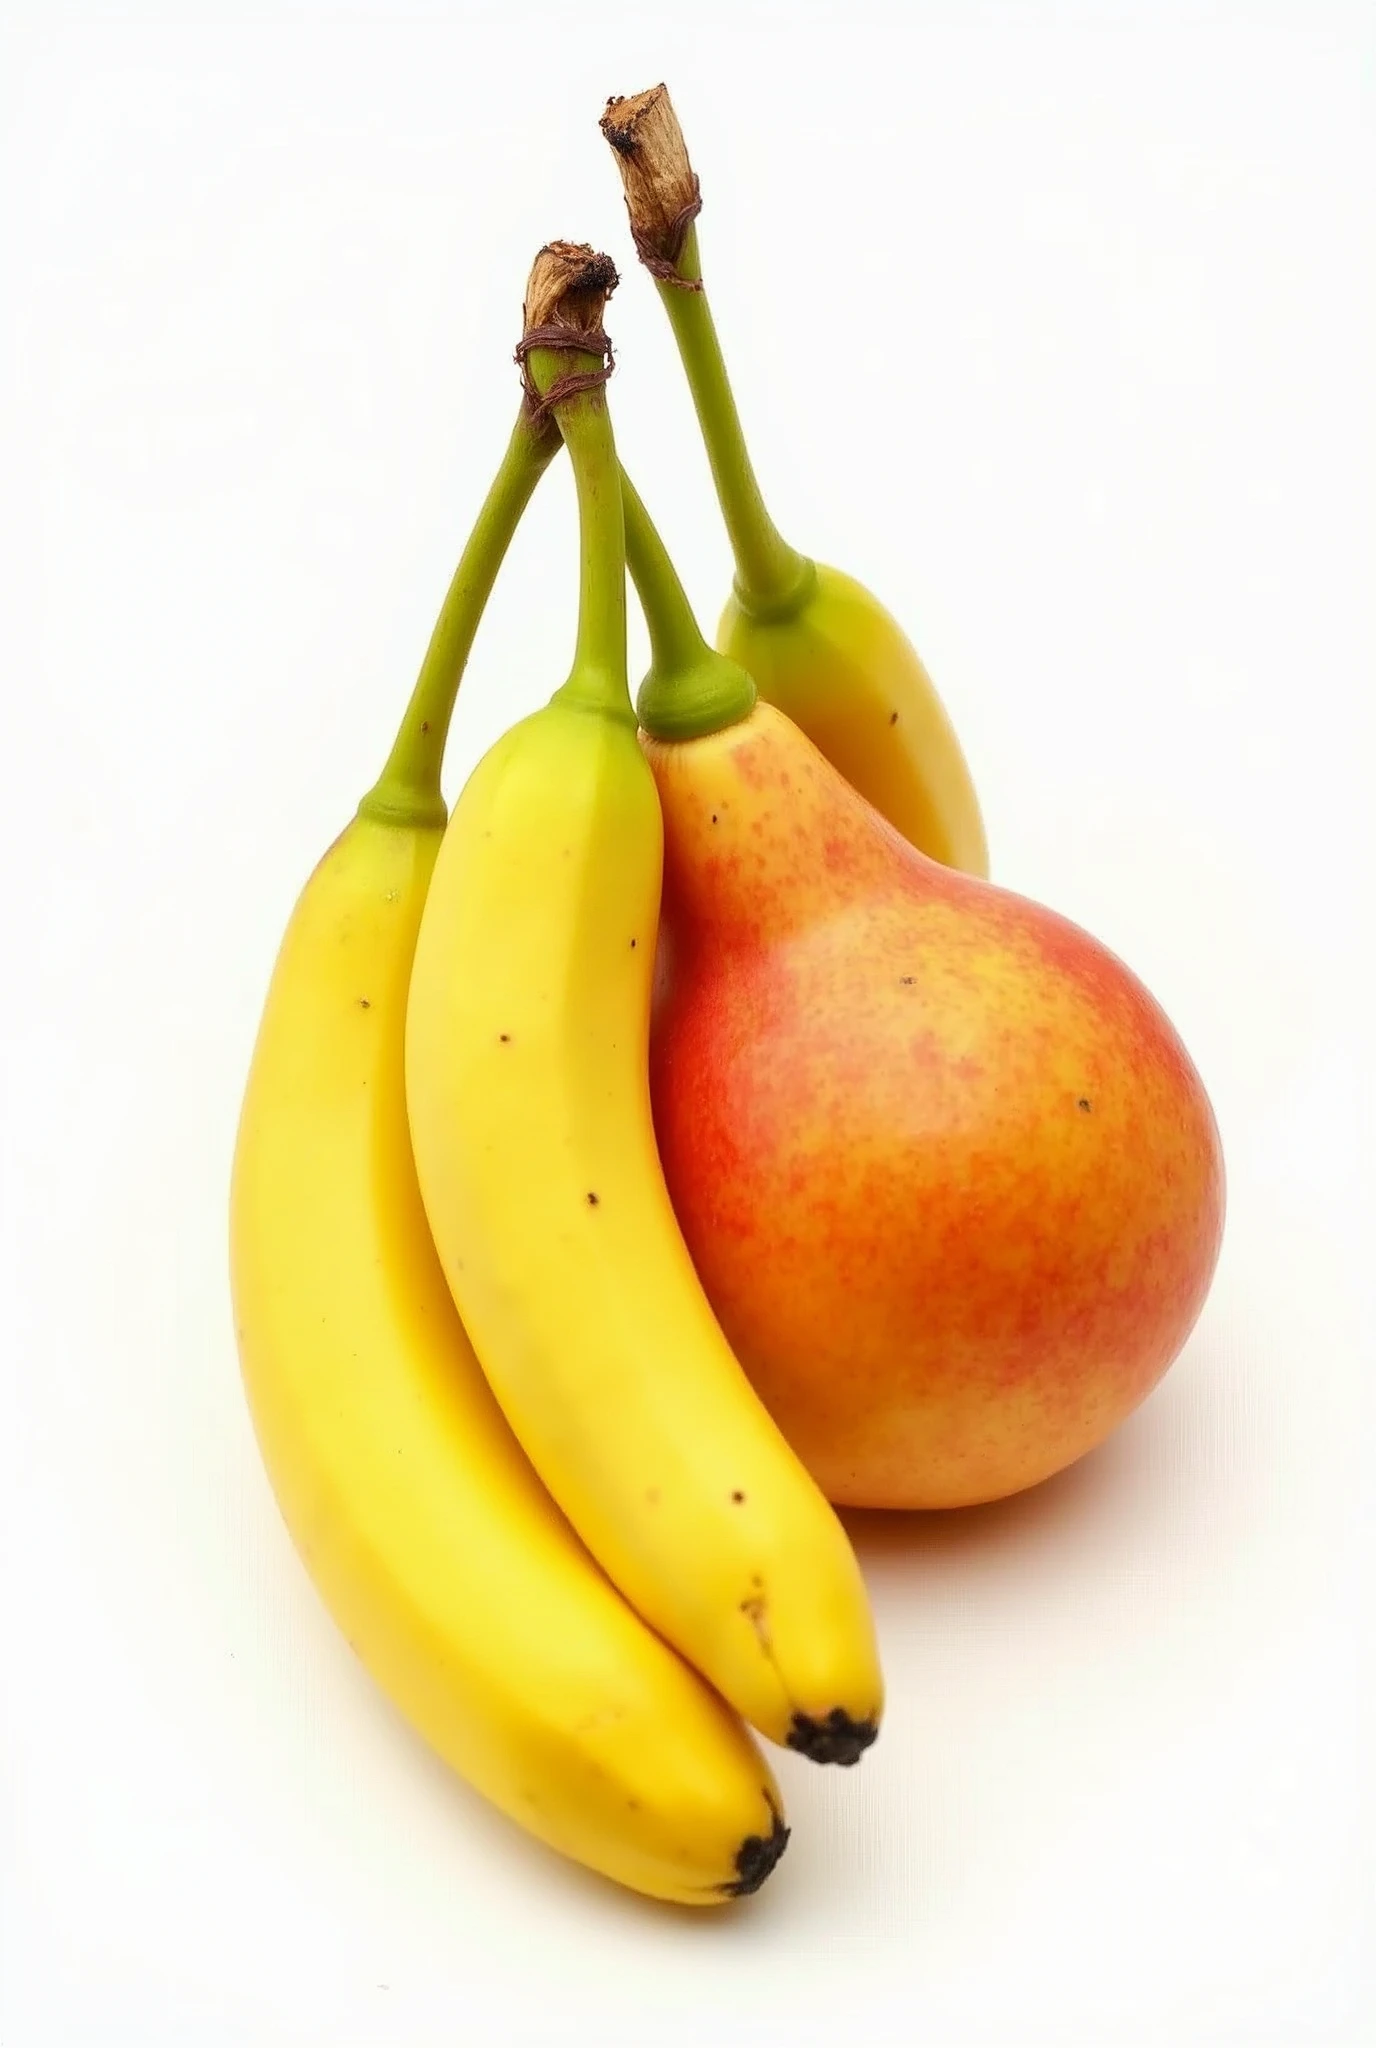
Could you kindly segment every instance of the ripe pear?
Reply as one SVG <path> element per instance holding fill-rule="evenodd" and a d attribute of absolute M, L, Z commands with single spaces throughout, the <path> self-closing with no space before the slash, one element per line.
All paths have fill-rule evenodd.
<path fill-rule="evenodd" d="M 834 1503 L 881 1507 L 950 1507 L 992 1500 L 1040 1481 L 1094 1448 L 1142 1400 L 1177 1355 L 1202 1306 L 1219 1253 L 1225 1177 L 1217 1126 L 1201 1080 L 1163 1010 L 1127 967 L 1080 928 L 1033 902 L 925 858 L 878 815 L 783 714 L 762 701 L 744 718 L 692 740 L 645 739 L 665 819 L 665 885 L 650 1070 L 655 1122 L 666 1177 L 693 1259 L 727 1337 L 774 1416 Z"/>

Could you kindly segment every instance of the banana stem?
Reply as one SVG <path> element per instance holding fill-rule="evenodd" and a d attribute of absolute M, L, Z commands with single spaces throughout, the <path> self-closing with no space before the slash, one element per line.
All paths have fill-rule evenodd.
<path fill-rule="evenodd" d="M 781 618 L 800 605 L 811 588 L 813 564 L 784 540 L 768 513 L 750 458 L 705 290 L 687 291 L 661 280 L 656 285 L 670 321 L 700 425 L 718 499 L 736 563 L 736 592 L 745 609 Z M 676 268 L 681 277 L 701 284 L 701 274 L 696 225 L 689 227 Z"/>
<path fill-rule="evenodd" d="M 577 494 L 580 534 L 580 587 L 577 637 L 572 668 L 557 698 L 634 722 L 628 679 L 626 632 L 626 548 L 620 472 L 604 390 L 597 388 L 576 393 L 555 405 L 554 415 L 568 450 Z M 546 391 L 562 371 L 598 368 L 596 359 L 574 352 L 535 350 L 529 361 L 536 387 Z"/>
<path fill-rule="evenodd" d="M 381 775 L 359 804 L 359 814 L 401 825 L 443 825 L 447 815 L 440 779 L 445 745 L 462 675 L 495 580 L 525 507 L 559 444 L 558 436 L 523 407 L 503 458 L 455 570 L 403 719 Z"/>

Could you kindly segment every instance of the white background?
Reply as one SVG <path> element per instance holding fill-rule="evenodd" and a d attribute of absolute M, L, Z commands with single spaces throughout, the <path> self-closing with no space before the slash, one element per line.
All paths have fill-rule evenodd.
<path fill-rule="evenodd" d="M 1372 1761 L 1371 895 L 1376 17 L 1363 5 L 1048 7 L 808 5 L 555 6 L 244 11 L 234 20 L 10 16 L 0 57 L 3 120 L 3 1126 L 4 1741 L 0 1775 L 0 2042 L 48 2044 L 314 2044 L 1357 2043 L 1376 2030 Z M 614 404 L 623 447 L 710 621 L 728 566 L 667 325 L 629 251 L 616 171 L 594 125 L 606 94 L 669 78 L 705 184 L 704 260 L 760 472 L 787 534 L 868 580 L 908 622 L 953 711 L 983 794 L 998 875 L 1084 921 L 1136 965 L 1176 1018 L 1215 1096 L 1231 1171 L 1229 1231 L 1213 1297 L 1169 1380 L 1105 1451 L 1027 1499 L 947 1518 L 856 1518 L 891 1679 L 885 1738 L 855 1775 L 782 1762 L 796 1840 L 760 1898 L 709 1923 L 641 1905 L 530 1846 L 439 1770 L 374 1692 L 325 1618 L 278 1522 L 242 1405 L 225 1289 L 225 1193 L 238 1096 L 272 956 L 299 883 L 375 772 L 517 400 L 511 353 L 528 259 L 551 234 L 593 239 L 623 259 Z M 448 781 L 564 675 L 575 595 L 571 489 L 560 465 L 524 527 L 465 682 Z"/>

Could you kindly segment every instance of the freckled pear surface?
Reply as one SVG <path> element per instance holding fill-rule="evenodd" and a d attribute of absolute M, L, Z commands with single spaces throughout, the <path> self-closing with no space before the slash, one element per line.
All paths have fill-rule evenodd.
<path fill-rule="evenodd" d="M 1215 1265 L 1222 1227 L 1223 1171 L 1216 1125 L 1199 1078 L 1166 1015 L 1129 969 L 1084 932 L 1043 907 L 923 859 L 862 801 L 786 718 L 763 704 L 745 721 L 700 741 L 646 744 L 666 815 L 665 906 L 651 1068 L 656 1127 L 667 1180 L 695 1263 L 729 1339 L 771 1410 L 833 1501 L 855 1505 L 948 1506 L 996 1498 L 1047 1477 L 1099 1443 L 1158 1381 L 1196 1320 Z"/>

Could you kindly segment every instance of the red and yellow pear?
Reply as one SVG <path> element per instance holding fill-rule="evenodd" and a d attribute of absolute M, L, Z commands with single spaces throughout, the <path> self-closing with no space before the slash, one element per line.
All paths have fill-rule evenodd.
<path fill-rule="evenodd" d="M 790 1441 L 837 1504 L 945 1508 L 987 1501 L 1039 1482 L 1092 1449 L 1142 1400 L 1177 1355 L 1203 1304 L 1220 1246 L 1225 1184 L 1218 1130 L 1202 1083 L 1170 1020 L 1130 969 L 1091 936 L 1045 907 L 928 859 L 900 836 L 776 707 L 714 715 L 709 649 L 688 659 L 683 597 L 635 518 L 631 554 L 657 653 L 638 708 L 665 820 L 665 877 L 650 1067 L 656 1131 L 667 1182 L 696 1268 L 731 1345 Z"/>

